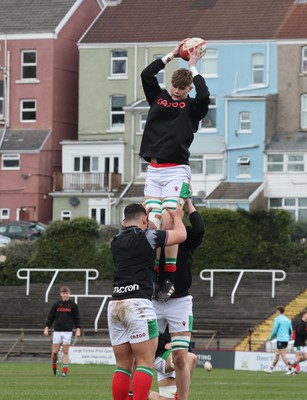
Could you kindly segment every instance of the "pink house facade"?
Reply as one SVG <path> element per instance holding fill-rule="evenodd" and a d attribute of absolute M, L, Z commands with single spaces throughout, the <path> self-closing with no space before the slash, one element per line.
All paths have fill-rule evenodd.
<path fill-rule="evenodd" d="M 49 195 L 53 187 L 54 172 L 61 171 L 61 140 L 77 140 L 78 108 L 78 71 L 79 59 L 77 42 L 103 9 L 103 2 L 99 0 L 41 0 L 34 2 L 30 0 L 23 0 L 17 7 L 11 4 L 11 0 L 0 0 L 1 9 L 0 20 L 0 222 L 8 220 L 37 220 L 47 223 L 52 220 L 52 199 Z"/>

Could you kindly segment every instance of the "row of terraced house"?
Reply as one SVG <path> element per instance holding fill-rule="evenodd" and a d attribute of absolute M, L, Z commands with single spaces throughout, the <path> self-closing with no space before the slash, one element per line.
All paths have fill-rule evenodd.
<path fill-rule="evenodd" d="M 58 219 L 67 220 L 81 216 L 93 218 L 101 225 L 118 224 L 122 218 L 123 207 L 131 201 L 142 202 L 146 163 L 137 155 L 149 107 L 144 97 L 140 79 L 141 70 L 156 58 L 168 54 L 184 37 L 203 37 L 207 42 L 207 53 L 196 67 L 206 80 L 211 96 L 209 113 L 201 122 L 190 150 L 193 198 L 197 206 L 252 209 L 260 207 L 287 209 L 296 220 L 307 220 L 307 0 L 166 0 L 50 0 L 24 1 L 0 0 L 0 221 L 27 219 L 47 222 Z M 187 66 L 186 61 L 176 58 L 157 76 L 161 85 L 167 87 L 174 69 Z"/>

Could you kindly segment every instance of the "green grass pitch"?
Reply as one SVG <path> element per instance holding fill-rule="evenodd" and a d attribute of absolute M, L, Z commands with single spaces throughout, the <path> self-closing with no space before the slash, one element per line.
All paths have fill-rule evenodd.
<path fill-rule="evenodd" d="M 34 400 L 38 399 L 51 400 L 112 400 L 111 391 L 111 382 L 114 366 L 98 365 L 70 365 L 69 377 L 65 378 L 53 376 L 50 365 L 46 363 L 0 363 L 0 400 Z M 306 398 L 306 373 L 295 376 L 288 376 L 283 372 L 276 372 L 270 375 L 260 372 L 215 369 L 209 373 L 201 368 L 197 368 L 192 379 L 189 400 L 274 400 L 298 398 Z M 153 390 L 157 387 L 154 379 Z"/>

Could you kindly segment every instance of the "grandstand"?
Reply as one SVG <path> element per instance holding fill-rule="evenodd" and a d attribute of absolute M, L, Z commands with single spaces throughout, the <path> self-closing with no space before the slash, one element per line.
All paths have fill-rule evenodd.
<path fill-rule="evenodd" d="M 264 273 L 248 274 L 244 275 L 236 292 L 234 303 L 231 305 L 231 294 L 239 274 L 223 273 L 216 276 L 214 282 L 214 296 L 210 297 L 209 283 L 195 275 L 191 290 L 194 300 L 194 332 L 192 338 L 193 346 L 198 348 L 225 349 L 238 349 L 249 350 L 251 333 L 252 342 L 258 343 L 251 348 L 264 350 L 264 341 L 268 338 L 272 325 L 272 319 L 276 305 L 282 304 L 286 306 L 286 313 L 291 310 L 290 317 L 294 320 L 302 309 L 307 306 L 307 290 L 306 273 L 288 273 L 285 280 L 276 283 L 275 299 L 271 295 L 272 281 L 270 276 Z M 11 354 L 50 354 L 50 339 L 43 337 L 43 329 L 51 304 L 59 299 L 59 289 L 62 284 L 58 283 L 53 286 L 49 294 L 48 303 L 45 302 L 45 295 L 48 284 L 30 284 L 30 294 L 27 297 L 25 285 L 10 287 L 1 287 L 0 296 L 1 311 L 0 328 L 0 357 L 13 347 Z M 107 329 L 107 306 L 104 307 L 98 322 L 98 332 L 94 332 L 94 324 L 101 302 L 101 298 L 86 298 L 82 297 L 78 299 L 84 336 L 78 341 L 86 345 L 95 344 L 110 344 Z M 92 281 L 89 285 L 89 294 L 93 295 L 110 294 L 112 286 L 111 281 Z M 84 282 L 69 282 L 72 294 L 84 293 Z M 262 327 L 262 335 L 259 340 L 257 329 L 267 320 L 266 327 Z M 16 338 L 22 337 L 18 344 Z"/>

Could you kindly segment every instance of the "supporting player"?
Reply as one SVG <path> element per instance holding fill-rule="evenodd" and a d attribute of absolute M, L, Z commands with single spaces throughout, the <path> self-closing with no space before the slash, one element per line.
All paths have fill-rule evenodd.
<path fill-rule="evenodd" d="M 58 355 L 61 345 L 63 350 L 63 359 L 62 376 L 66 377 L 68 373 L 69 353 L 69 349 L 72 337 L 73 324 L 77 330 L 75 334 L 77 337 L 81 335 L 80 325 L 80 321 L 78 305 L 71 300 L 70 299 L 70 288 L 67 286 L 62 286 L 60 292 L 61 300 L 56 303 L 52 306 L 48 316 L 44 331 L 44 335 L 48 337 L 49 331 L 54 322 L 54 328 L 51 361 L 53 372 L 55 376 L 59 376 L 60 374 L 57 367 Z"/>
<path fill-rule="evenodd" d="M 204 79 L 197 71 L 196 63 L 205 55 L 197 49 L 190 53 L 189 69 L 182 68 L 174 72 L 172 76 L 170 93 L 159 85 L 156 75 L 173 59 L 179 56 L 180 42 L 171 53 L 154 61 L 144 69 L 141 75 L 144 92 L 150 107 L 142 138 L 140 150 L 140 156 L 151 164 L 148 166 L 144 193 L 146 201 L 146 207 L 150 208 L 149 220 L 155 227 L 165 229 L 172 229 L 172 222 L 165 210 L 168 208 L 172 209 L 179 198 L 185 199 L 190 197 L 189 184 L 191 176 L 191 170 L 189 164 L 189 148 L 194 138 L 194 134 L 198 129 L 200 120 L 206 116 L 210 101 L 210 95 Z M 157 298 L 166 301 L 174 291 L 174 273 L 177 267 L 177 256 L 178 246 L 167 248 L 165 255 L 165 265 L 161 266 L 157 259 L 156 268 L 164 268 L 165 281 L 161 283 L 161 287 L 157 294 Z M 195 98 L 189 97 L 189 93 L 194 85 L 197 92 Z"/>
<path fill-rule="evenodd" d="M 151 299 L 153 294 L 154 270 L 156 251 L 157 247 L 172 245 L 180 243 L 186 239 L 186 230 L 182 221 L 183 211 L 178 202 L 176 209 L 168 211 L 174 222 L 174 230 L 168 231 L 147 229 L 147 216 L 145 208 L 138 204 L 129 204 L 124 211 L 125 218 L 123 231 L 112 240 L 111 249 L 114 263 L 113 286 L 113 294 L 108 306 L 108 325 L 111 342 L 116 360 L 116 368 L 112 381 L 112 394 L 114 400 L 127 400 L 130 384 L 131 371 L 135 362 L 135 370 L 132 381 L 132 388 L 135 400 L 147 400 L 153 377 L 153 367 L 158 340 L 158 330 L 156 316 Z"/>
<path fill-rule="evenodd" d="M 191 225 L 186 227 L 187 233 L 187 237 L 185 241 L 179 245 L 177 261 L 177 269 L 175 275 L 175 292 L 167 302 L 153 300 L 153 302 L 157 316 L 159 331 L 163 333 L 168 325 L 171 336 L 172 348 L 172 357 L 176 372 L 176 383 L 179 400 L 187 400 L 188 398 L 190 383 L 190 371 L 188 365 L 188 352 L 193 324 L 193 299 L 189 292 L 192 281 L 192 268 L 193 254 L 195 250 L 202 242 L 205 231 L 205 227 L 203 219 L 194 206 L 191 199 L 187 199 L 186 204 Z M 163 269 L 157 278 L 163 282 Z M 161 262 L 163 265 L 163 250 L 161 256 Z"/>

